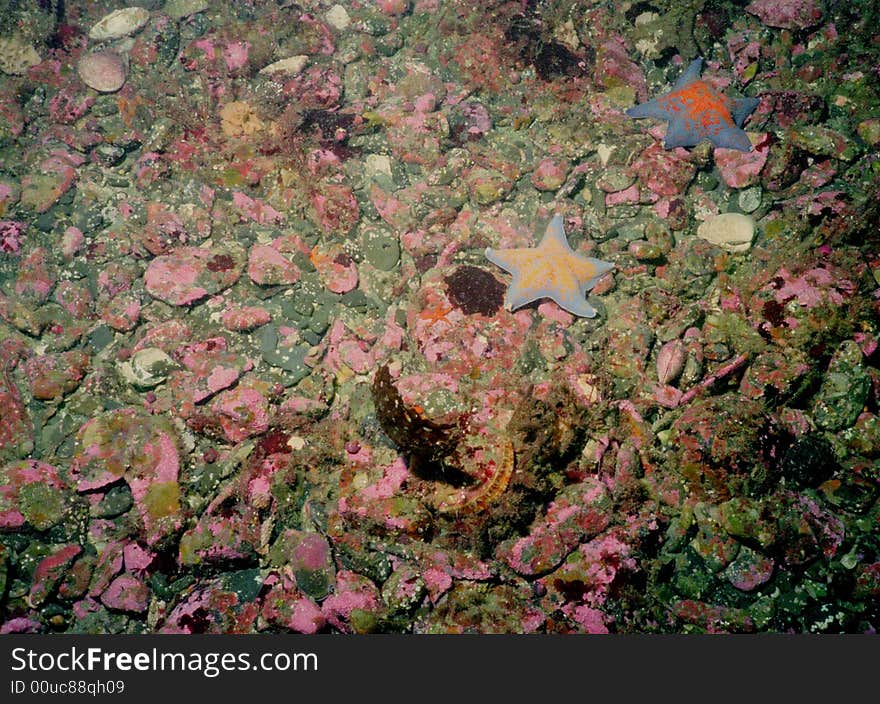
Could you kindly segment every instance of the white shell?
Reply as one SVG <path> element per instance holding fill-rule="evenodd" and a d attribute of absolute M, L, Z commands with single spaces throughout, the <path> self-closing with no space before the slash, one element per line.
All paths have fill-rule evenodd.
<path fill-rule="evenodd" d="M 133 34 L 143 28 L 149 20 L 150 14 L 146 9 L 139 7 L 129 7 L 116 10 L 105 16 L 90 29 L 89 38 L 96 41 L 102 41 L 119 38 Z"/>
<path fill-rule="evenodd" d="M 755 232 L 755 222 L 751 216 L 738 213 L 724 213 L 707 219 L 697 228 L 697 235 L 701 238 L 713 243 L 731 252 L 741 252 L 746 251 L 750 248 Z"/>
<path fill-rule="evenodd" d="M 284 73 L 293 76 L 298 75 L 303 69 L 308 61 L 308 55 L 298 55 L 286 58 L 270 64 L 260 69 L 259 73 L 265 75 L 269 75 L 273 73 Z"/>

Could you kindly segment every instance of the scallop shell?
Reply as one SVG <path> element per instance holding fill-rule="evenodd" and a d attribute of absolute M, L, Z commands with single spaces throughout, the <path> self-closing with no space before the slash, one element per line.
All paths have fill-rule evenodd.
<path fill-rule="evenodd" d="M 135 33 L 144 27 L 149 20 L 151 14 L 146 9 L 139 7 L 129 7 L 116 10 L 105 16 L 90 29 L 89 38 L 96 41 L 102 41 L 120 38 Z"/>

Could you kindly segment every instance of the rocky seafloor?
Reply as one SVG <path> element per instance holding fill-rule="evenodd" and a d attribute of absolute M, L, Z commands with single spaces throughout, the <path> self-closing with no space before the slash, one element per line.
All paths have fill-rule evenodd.
<path fill-rule="evenodd" d="M 867 0 L 516 1 L 410 0 L 143 1 L 138 10 L 116 1 L 0 3 L 0 632 L 144 633 L 349 632 L 672 632 L 873 632 L 880 624 L 880 34 L 880 6 Z M 557 214 L 575 251 L 615 264 L 588 295 L 599 316 L 576 318 L 546 298 L 511 312 L 501 305 L 511 276 L 485 259 L 485 248 L 532 247 Z M 664 122 L 628 118 L 625 109 L 668 91 L 687 64 L 699 56 L 704 78 L 724 94 L 760 100 L 744 125 L 753 149 L 663 148 Z"/>

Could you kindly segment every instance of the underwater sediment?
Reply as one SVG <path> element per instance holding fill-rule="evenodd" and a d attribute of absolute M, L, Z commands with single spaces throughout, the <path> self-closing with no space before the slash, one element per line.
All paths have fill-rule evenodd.
<path fill-rule="evenodd" d="M 0 632 L 163 633 L 325 632 L 490 633 L 874 632 L 880 620 L 880 157 L 880 14 L 875 3 L 809 0 L 676 2 L 384 0 L 371 3 L 145 0 L 136 8 L 105 2 L 0 3 Z M 538 246 L 558 215 L 567 245 Z M 501 269 L 487 252 L 508 253 Z"/>

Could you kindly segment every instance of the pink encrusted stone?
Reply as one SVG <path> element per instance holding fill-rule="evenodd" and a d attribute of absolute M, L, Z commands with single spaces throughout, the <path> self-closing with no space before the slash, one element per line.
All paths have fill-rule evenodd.
<path fill-rule="evenodd" d="M 529 576 L 543 573 L 555 567 L 585 538 L 598 534 L 608 525 L 610 518 L 610 501 L 606 487 L 599 480 L 588 479 L 580 484 L 571 486 L 562 491 L 550 505 L 545 516 L 534 523 L 528 536 L 501 544 L 497 555 L 519 574 Z"/>
<path fill-rule="evenodd" d="M 225 435 L 230 442 L 239 442 L 249 437 L 264 433 L 269 426 L 268 400 L 256 389 L 239 386 L 233 389 L 225 391 L 219 394 L 212 407 L 218 418 Z"/>
<path fill-rule="evenodd" d="M 815 0 L 754 0 L 746 8 L 747 12 L 758 17 L 765 24 L 771 27 L 789 29 L 802 29 L 814 26 L 822 20 L 823 14 L 820 4 Z"/>
<path fill-rule="evenodd" d="M 690 160 L 690 154 L 686 149 L 679 147 L 668 150 L 659 141 L 652 144 L 643 151 L 632 165 L 632 170 L 638 177 L 642 185 L 659 196 L 673 197 L 682 194 L 690 183 L 696 172 L 696 167 Z"/>
<path fill-rule="evenodd" d="M 744 152 L 740 150 L 716 147 L 714 151 L 714 158 L 722 177 L 726 184 L 732 188 L 744 188 L 759 182 L 759 176 L 768 158 L 770 146 L 766 133 L 748 135 L 753 146 L 753 150 L 749 152 Z"/>
<path fill-rule="evenodd" d="M 736 588 L 742 591 L 752 591 L 768 581 L 772 576 L 775 564 L 772 559 L 764 556 L 746 546 L 742 546 L 735 560 L 729 564 L 724 573 L 730 583 Z"/>
<path fill-rule="evenodd" d="M 311 203 L 318 223 L 324 232 L 334 232 L 340 235 L 347 235 L 357 223 L 360 217 L 359 207 L 353 191 L 347 186 L 340 184 L 323 184 L 312 194 Z"/>
<path fill-rule="evenodd" d="M 264 583 L 264 587 L 270 587 L 269 591 L 263 599 L 262 610 L 262 616 L 271 625 L 298 633 L 313 634 L 324 628 L 326 620 L 319 606 L 299 590 L 292 581 L 278 575 L 270 575 Z"/>
<path fill-rule="evenodd" d="M 133 613 L 143 613 L 148 609 L 150 594 L 149 588 L 143 581 L 130 574 L 122 574 L 112 582 L 100 597 L 101 602 L 106 606 L 111 609 Z"/>
<path fill-rule="evenodd" d="M 77 433 L 77 448 L 71 467 L 71 474 L 78 482 L 78 492 L 87 492 L 106 487 L 122 479 L 129 485 L 143 526 L 143 537 L 148 545 L 153 545 L 163 537 L 180 526 L 180 488 L 177 481 L 180 461 L 172 426 L 159 417 L 151 416 L 136 408 L 122 408 L 107 412 L 87 421 Z"/>
<path fill-rule="evenodd" d="M 29 598 L 32 605 L 37 606 L 43 603 L 48 596 L 53 592 L 73 561 L 82 551 L 81 546 L 72 544 L 61 547 L 53 554 L 41 560 L 34 571 Z"/>
<path fill-rule="evenodd" d="M 535 188 L 540 191 L 556 191 L 564 184 L 570 169 L 570 164 L 564 160 L 549 158 L 545 158 L 538 165 L 532 173 L 530 179 Z"/>
<path fill-rule="evenodd" d="M 298 282 L 300 275 L 299 269 L 285 254 L 275 247 L 270 245 L 255 245 L 250 249 L 248 264 L 248 275 L 253 282 L 260 285 L 272 286 L 279 285 L 288 285 Z"/>
<path fill-rule="evenodd" d="M 647 84 L 642 68 L 630 58 L 626 42 L 620 37 L 614 36 L 599 47 L 596 53 L 596 64 L 595 75 L 605 88 L 612 88 L 620 86 L 628 86 L 633 88 L 639 101 L 647 100 L 648 96 Z"/>
<path fill-rule="evenodd" d="M 22 460 L 0 467 L 0 530 L 18 529 L 28 522 L 28 518 L 22 513 L 19 498 L 21 490 L 32 485 L 38 485 L 54 493 L 67 491 L 67 485 L 62 481 L 56 468 L 49 464 L 36 460 Z M 50 527 L 40 524 L 33 527 L 40 529 Z"/>
<path fill-rule="evenodd" d="M 322 611 L 328 622 L 336 628 L 344 632 L 353 632 L 350 622 L 353 612 L 357 610 L 369 612 L 374 611 L 379 607 L 380 601 L 378 590 L 371 580 L 362 575 L 347 570 L 338 572 L 335 593 L 326 598 L 322 604 Z"/>
<path fill-rule="evenodd" d="M 260 306 L 243 306 L 227 309 L 222 315 L 221 320 L 225 328 L 234 332 L 247 332 L 266 324 L 271 321 L 272 317 L 270 312 L 264 307 Z"/>
<path fill-rule="evenodd" d="M 310 259 L 317 270 L 322 282 L 328 290 L 338 294 L 346 293 L 356 288 L 358 281 L 358 272 L 355 262 L 343 249 L 341 245 L 332 245 L 328 247 L 317 246 L 311 251 Z"/>
<path fill-rule="evenodd" d="M 240 275 L 241 265 L 232 254 L 219 250 L 211 250 L 195 247 L 183 247 L 169 254 L 158 256 L 151 261 L 144 276 L 146 290 L 154 297 L 172 305 L 182 306 L 194 303 L 208 296 L 219 292 L 235 283 Z"/>
<path fill-rule="evenodd" d="M 22 259 L 19 265 L 19 273 L 14 286 L 15 293 L 28 301 L 38 305 L 46 302 L 55 286 L 57 279 L 57 274 L 50 253 L 44 248 L 39 246 Z"/>

